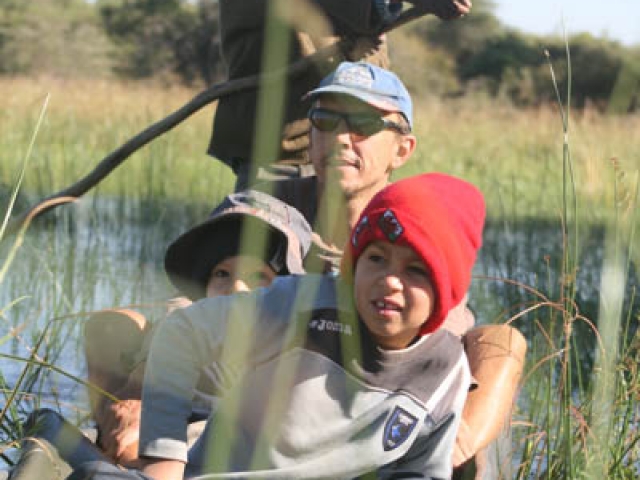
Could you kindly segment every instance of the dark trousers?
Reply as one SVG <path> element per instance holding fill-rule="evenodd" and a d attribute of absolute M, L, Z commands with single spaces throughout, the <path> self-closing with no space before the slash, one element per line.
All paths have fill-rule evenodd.
<path fill-rule="evenodd" d="M 140 471 L 134 470 L 125 470 L 116 466 L 112 463 L 103 461 L 94 461 L 83 464 L 72 473 L 66 480 L 154 480 Z"/>
<path fill-rule="evenodd" d="M 31 413 L 24 426 L 27 437 L 22 441 L 20 457 L 9 478 L 13 480 L 60 480 L 65 477 L 76 467 L 86 462 L 98 460 L 107 460 L 106 456 L 76 427 L 67 421 L 58 413 L 49 409 L 40 409 Z"/>

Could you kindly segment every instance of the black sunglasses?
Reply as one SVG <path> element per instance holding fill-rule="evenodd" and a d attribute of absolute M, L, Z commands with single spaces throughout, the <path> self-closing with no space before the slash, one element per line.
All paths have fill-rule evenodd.
<path fill-rule="evenodd" d="M 320 108 L 314 108 L 309 111 L 308 117 L 314 127 L 320 131 L 327 132 L 335 131 L 340 121 L 344 121 L 349 131 L 360 136 L 371 136 L 385 129 L 391 129 L 403 134 L 411 132 L 406 126 L 400 124 L 383 118 L 379 116 L 366 113 L 342 113 Z"/>

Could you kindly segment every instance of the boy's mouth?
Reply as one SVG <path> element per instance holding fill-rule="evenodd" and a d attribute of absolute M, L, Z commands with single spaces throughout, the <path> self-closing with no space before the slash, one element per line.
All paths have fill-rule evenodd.
<path fill-rule="evenodd" d="M 394 302 L 389 300 L 384 299 L 382 300 L 375 300 L 372 302 L 375 308 L 379 311 L 401 311 L 400 305 Z"/>

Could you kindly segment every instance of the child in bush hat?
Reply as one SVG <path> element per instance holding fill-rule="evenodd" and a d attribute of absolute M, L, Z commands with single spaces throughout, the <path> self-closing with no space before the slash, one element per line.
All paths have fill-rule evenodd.
<path fill-rule="evenodd" d="M 169 308 L 183 307 L 195 300 L 268 286 L 277 275 L 304 274 L 303 261 L 309 250 L 311 242 L 311 228 L 298 210 L 268 194 L 251 189 L 226 196 L 205 221 L 186 231 L 171 243 L 165 255 L 165 270 L 171 282 L 184 297 L 171 300 Z M 114 404 L 101 395 L 92 395 L 93 410 L 100 432 L 100 443 L 106 453 L 122 462 L 133 461 L 137 458 L 137 442 L 133 442 L 123 451 L 124 442 L 117 438 L 134 438 L 139 428 L 139 391 L 151 337 L 150 326 L 143 314 L 129 309 L 112 309 L 92 315 L 85 328 L 85 345 L 90 380 L 105 390 L 128 399 Z M 194 418 L 206 416 L 217 401 L 216 395 L 222 390 L 229 372 L 222 374 L 215 364 L 204 366 L 195 394 Z M 111 423 L 112 410 L 128 425 L 117 431 Z M 243 234 L 248 231 L 256 238 L 263 238 L 265 242 L 243 241 Z"/>
<path fill-rule="evenodd" d="M 207 220 L 189 230 L 180 236 L 168 247 L 165 258 L 165 269 L 173 285 L 191 300 L 196 300 L 207 296 L 207 287 L 210 282 L 216 266 L 227 259 L 239 256 L 249 256 L 259 260 L 263 269 L 269 269 L 266 273 L 268 281 L 258 286 L 266 286 L 275 275 L 304 274 L 303 260 L 309 250 L 311 243 L 311 227 L 298 210 L 268 194 L 253 190 L 248 190 L 228 195 L 213 211 Z M 250 231 L 259 238 L 259 232 L 255 229 L 266 230 L 266 245 L 258 244 L 254 242 L 242 242 L 243 232 Z"/>

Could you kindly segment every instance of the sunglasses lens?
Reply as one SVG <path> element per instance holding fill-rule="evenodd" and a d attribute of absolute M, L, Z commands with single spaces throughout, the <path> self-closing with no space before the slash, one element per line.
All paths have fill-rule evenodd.
<path fill-rule="evenodd" d="M 312 110 L 309 117 L 311 122 L 314 127 L 321 131 L 326 132 L 334 131 L 336 129 L 341 118 L 340 116 L 332 112 L 321 110 Z"/>
<path fill-rule="evenodd" d="M 357 135 L 366 136 L 374 135 L 384 129 L 384 122 L 380 117 L 368 115 L 355 115 L 347 117 L 350 130 Z"/>
<path fill-rule="evenodd" d="M 360 136 L 370 136 L 375 134 L 386 128 L 384 120 L 378 116 L 367 114 L 346 114 L 320 109 L 312 109 L 309 115 L 310 120 L 313 126 L 317 129 L 324 132 L 331 132 L 336 130 L 340 121 L 344 120 L 349 131 Z"/>

